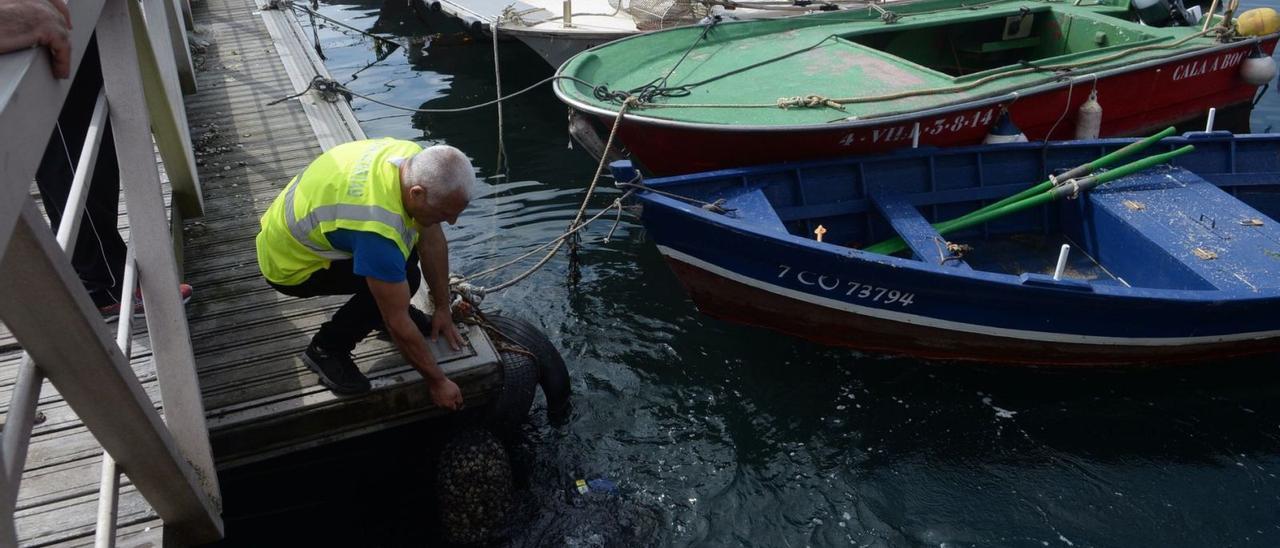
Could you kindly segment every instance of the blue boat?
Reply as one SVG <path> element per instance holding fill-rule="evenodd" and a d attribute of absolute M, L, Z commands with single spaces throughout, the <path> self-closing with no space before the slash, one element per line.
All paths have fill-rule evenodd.
<path fill-rule="evenodd" d="M 941 235 L 935 225 L 1019 192 L 1063 170 L 1084 164 L 1135 142 L 1130 139 L 1011 144 L 940 150 L 908 150 L 881 156 L 725 170 L 644 181 L 636 195 L 647 232 L 701 311 L 715 317 L 776 330 L 823 343 L 877 352 L 934 359 L 1057 365 L 1114 365 L 1201 361 L 1280 350 L 1280 198 L 1280 135 L 1188 134 L 1159 141 L 1142 154 L 1171 151 L 1193 143 L 1194 151 L 1079 194 Z M 863 249 L 899 237 L 906 251 L 885 255 Z M 636 181 L 634 169 L 624 161 L 613 164 L 617 181 Z M 1071 247 L 1061 261 L 1063 243 Z"/>

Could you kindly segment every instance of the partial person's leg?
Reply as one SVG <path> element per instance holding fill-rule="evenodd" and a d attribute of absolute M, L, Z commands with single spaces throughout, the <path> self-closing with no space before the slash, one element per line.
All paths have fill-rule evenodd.
<path fill-rule="evenodd" d="M 331 351 L 338 352 L 349 352 L 374 329 L 384 329 L 381 312 L 364 278 L 352 275 L 360 281 L 353 289 L 352 296 L 318 332 L 314 342 Z M 421 275 L 418 266 L 418 259 L 415 251 L 406 263 L 406 271 L 410 299 L 420 286 Z M 410 309 L 414 310 L 411 304 Z"/>
<path fill-rule="evenodd" d="M 119 197 L 119 171 L 109 124 L 105 131 L 85 206 L 85 217 L 81 223 L 72 257 L 73 265 L 95 304 L 100 308 L 118 303 L 126 253 L 126 247 L 116 228 Z M 46 211 L 55 230 L 61 221 L 76 169 L 102 81 L 95 40 L 91 40 L 85 54 L 83 63 L 70 90 L 37 171 L 36 180 Z"/>
<path fill-rule="evenodd" d="M 322 383 L 338 394 L 351 395 L 367 392 L 370 388 L 369 380 L 361 373 L 349 355 L 354 346 L 369 332 L 358 333 L 358 326 L 349 325 L 351 318 L 340 318 L 342 311 L 351 307 L 353 301 L 359 302 L 359 293 L 368 293 L 366 278 L 354 274 L 352 260 L 332 261 L 329 268 L 317 271 L 301 284 L 290 286 L 283 286 L 268 282 L 274 288 L 284 294 L 297 297 L 309 297 L 329 295 L 352 295 L 351 299 L 328 321 L 323 324 L 303 353 L 302 359 L 307 366 L 318 375 Z"/>

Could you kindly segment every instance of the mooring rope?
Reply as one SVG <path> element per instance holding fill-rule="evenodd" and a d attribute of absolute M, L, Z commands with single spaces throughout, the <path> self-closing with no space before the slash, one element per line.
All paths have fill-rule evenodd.
<path fill-rule="evenodd" d="M 616 198 L 611 206 L 603 209 L 595 215 L 583 222 L 586 211 L 602 177 L 608 160 L 608 151 L 611 149 L 626 112 L 637 100 L 633 98 L 624 102 L 616 116 L 600 158 L 593 178 L 573 219 L 564 233 L 535 249 L 505 263 L 468 276 L 453 276 L 450 283 L 455 293 L 466 296 L 470 300 L 478 300 L 489 294 L 509 288 L 529 277 L 547 264 L 563 246 L 565 241 L 614 208 L 621 208 L 623 199 L 629 196 L 633 191 L 629 191 L 621 197 Z M 469 280 L 489 275 L 513 265 L 547 247 L 551 247 L 539 261 L 524 271 L 505 281 L 489 287 L 481 287 L 470 284 Z"/>
<path fill-rule="evenodd" d="M 546 83 L 556 80 L 568 80 L 594 89 L 598 87 L 591 83 L 576 77 L 564 75 L 553 75 L 528 86 L 514 93 L 502 96 L 496 99 L 464 107 L 448 108 L 416 108 L 385 102 L 370 96 L 352 90 L 343 84 L 334 80 L 321 77 L 315 78 L 309 86 L 298 93 L 275 100 L 268 104 L 273 105 L 302 95 L 312 89 L 320 89 L 316 86 L 326 86 L 331 90 L 340 92 L 344 95 L 354 96 L 387 107 L 407 112 L 428 114 L 465 112 L 488 107 L 514 98 L 524 94 Z"/>
<path fill-rule="evenodd" d="M 383 42 L 407 49 L 408 46 L 391 39 L 360 29 L 328 16 L 304 6 L 297 5 L 291 0 L 274 0 L 266 5 L 263 9 L 278 9 L 281 7 L 286 7 L 294 11 L 300 11 L 308 14 L 313 18 L 319 18 L 351 31 L 374 39 Z"/>
<path fill-rule="evenodd" d="M 499 19 L 495 19 L 491 23 L 492 49 L 495 79 L 495 102 L 497 110 L 497 168 L 505 180 L 509 170 L 507 164 L 504 136 L 504 117 L 499 48 L 498 39 Z"/>

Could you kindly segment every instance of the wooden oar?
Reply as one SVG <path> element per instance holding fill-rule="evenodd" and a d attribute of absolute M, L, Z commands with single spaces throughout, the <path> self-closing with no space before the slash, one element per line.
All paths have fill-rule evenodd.
<path fill-rule="evenodd" d="M 1088 174 L 1099 169 L 1110 165 L 1124 158 L 1141 151 L 1162 139 L 1171 135 L 1176 131 L 1173 127 L 1168 127 L 1159 133 L 1134 142 L 1088 163 L 1076 167 L 1058 176 L 962 216 L 931 225 L 941 233 L 946 233 L 948 225 L 964 221 L 969 217 L 982 214 L 1041 193 L 1053 187 L 1055 180 L 1062 181 Z M 865 251 L 883 254 L 892 254 L 907 249 L 905 242 L 901 237 L 894 237 L 864 248 Z"/>

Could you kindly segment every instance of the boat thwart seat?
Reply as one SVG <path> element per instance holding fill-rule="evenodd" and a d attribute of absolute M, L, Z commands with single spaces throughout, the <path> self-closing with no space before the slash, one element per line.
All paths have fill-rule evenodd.
<path fill-rule="evenodd" d="M 1252 291 L 1265 287 L 1274 287 L 1280 276 L 1280 224 L 1193 173 L 1182 168 L 1165 168 L 1144 172 L 1120 179 L 1090 192 L 1080 209 L 1093 223 L 1083 223 L 1084 239 L 1092 254 L 1113 273 L 1134 286 L 1185 289 Z"/>
<path fill-rule="evenodd" d="M 882 189 L 877 189 L 870 192 L 871 202 L 912 251 L 916 259 L 929 262 L 936 262 L 944 266 L 949 266 L 969 270 L 970 268 L 965 262 L 952 254 L 947 248 L 947 242 L 902 194 Z"/>
<path fill-rule="evenodd" d="M 784 234 L 788 233 L 787 228 L 763 191 L 759 187 L 722 197 L 724 201 L 722 207 L 729 211 L 729 216 L 740 220 L 762 230 Z"/>

